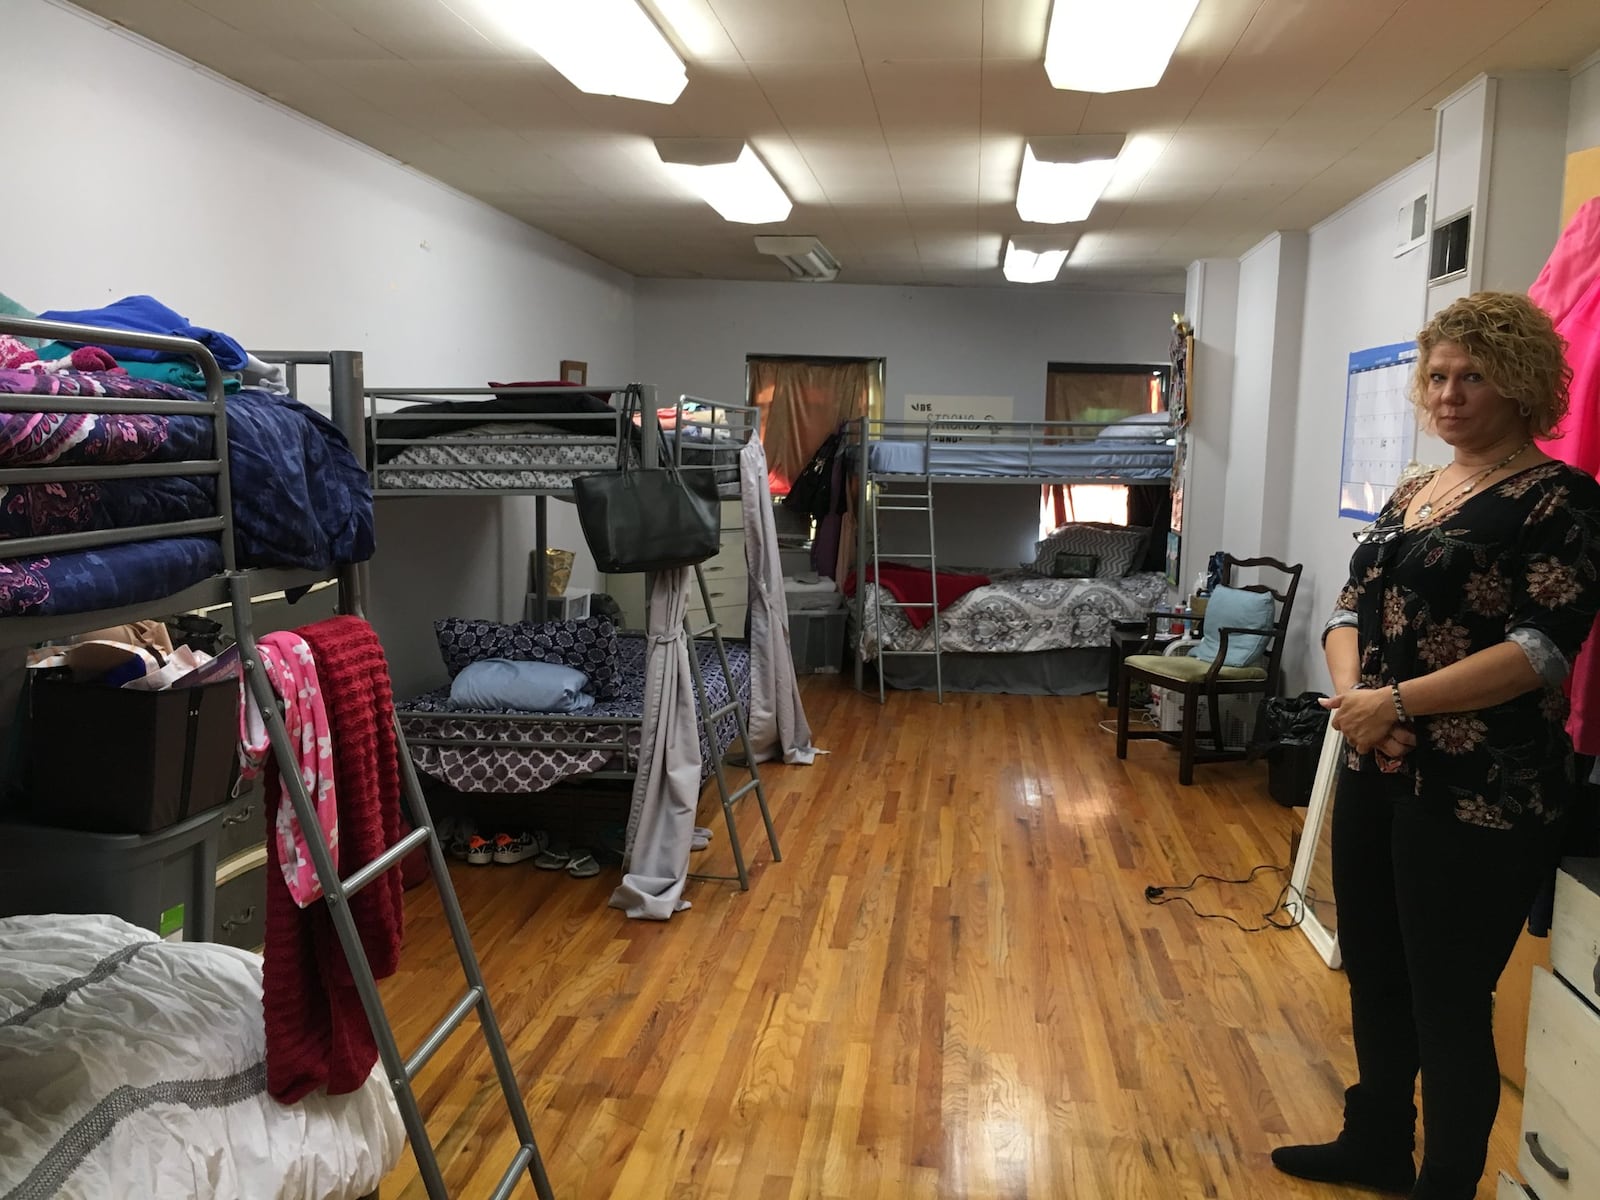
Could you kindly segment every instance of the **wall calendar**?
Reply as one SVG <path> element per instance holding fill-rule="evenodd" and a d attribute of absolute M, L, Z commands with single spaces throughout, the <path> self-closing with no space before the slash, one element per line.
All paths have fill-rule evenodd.
<path fill-rule="evenodd" d="M 1416 425 L 1414 409 L 1409 398 L 1410 383 L 1418 353 L 1415 343 L 1399 343 L 1356 352 L 1349 355 L 1338 515 L 1373 521 L 1392 493 L 1413 453 Z"/>

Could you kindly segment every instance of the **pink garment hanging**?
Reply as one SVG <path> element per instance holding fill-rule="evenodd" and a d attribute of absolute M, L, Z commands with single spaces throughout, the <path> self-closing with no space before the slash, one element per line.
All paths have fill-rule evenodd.
<path fill-rule="evenodd" d="M 1568 344 L 1567 361 L 1573 373 L 1568 414 L 1552 439 L 1538 443 L 1548 455 L 1594 475 L 1600 473 L 1600 197 L 1582 204 L 1568 225 L 1528 295 L 1547 312 Z M 1568 688 L 1573 710 L 1567 727 L 1578 753 L 1600 755 L 1600 624 L 1599 620 L 1574 665 Z"/>
<path fill-rule="evenodd" d="M 335 867 L 339 860 L 337 803 L 330 731 L 312 652 L 305 640 L 292 632 L 266 634 L 258 642 L 261 662 L 277 695 L 284 703 L 283 718 L 288 737 L 299 758 L 301 778 L 312 799 Z M 304 908 L 322 895 L 322 889 L 287 787 L 280 775 L 273 829 L 285 883 L 297 906 Z M 263 715 L 241 677 L 240 736 L 241 779 L 250 780 L 260 775 L 271 749 Z"/>

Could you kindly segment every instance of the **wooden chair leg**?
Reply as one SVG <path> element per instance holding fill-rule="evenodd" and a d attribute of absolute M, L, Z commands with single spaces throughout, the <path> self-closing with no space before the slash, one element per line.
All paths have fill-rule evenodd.
<path fill-rule="evenodd" d="M 1119 683 L 1118 694 L 1116 755 L 1119 760 L 1127 758 L 1129 723 L 1129 704 L 1131 688 L 1128 668 L 1124 665 L 1118 672 Z"/>
<path fill-rule="evenodd" d="M 1192 785 L 1195 762 L 1196 732 L 1199 694 L 1195 691 L 1185 691 L 1184 698 L 1180 750 L 1179 781 L 1182 786 Z"/>

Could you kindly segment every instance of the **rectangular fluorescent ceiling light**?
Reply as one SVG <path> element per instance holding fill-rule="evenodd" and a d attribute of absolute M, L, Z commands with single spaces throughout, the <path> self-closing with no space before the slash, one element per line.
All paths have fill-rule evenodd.
<path fill-rule="evenodd" d="M 1044 67 L 1052 85 L 1058 89 L 1105 93 L 1155 87 L 1160 81 L 1200 2 L 1195 0 L 1054 0 L 1047 35 Z"/>
<path fill-rule="evenodd" d="M 1003 261 L 1003 274 L 1008 281 L 1016 283 L 1041 283 L 1054 281 L 1070 255 L 1071 245 L 1039 243 L 1032 239 L 1013 238 L 1007 240 Z"/>
<path fill-rule="evenodd" d="M 728 221 L 751 224 L 777 223 L 787 219 L 792 209 L 792 203 L 766 166 L 749 145 L 735 139 L 690 139 L 662 138 L 655 141 L 658 155 L 686 185 Z"/>
<path fill-rule="evenodd" d="M 666 104 L 674 103 L 686 86 L 686 68 L 667 38 L 635 0 L 482 0 L 507 30 L 522 40 L 581 91 Z"/>
<path fill-rule="evenodd" d="M 1016 200 L 1017 213 L 1024 221 L 1052 224 L 1083 221 L 1088 217 L 1112 178 L 1125 139 L 1123 135 L 1029 139 L 1025 144 Z"/>

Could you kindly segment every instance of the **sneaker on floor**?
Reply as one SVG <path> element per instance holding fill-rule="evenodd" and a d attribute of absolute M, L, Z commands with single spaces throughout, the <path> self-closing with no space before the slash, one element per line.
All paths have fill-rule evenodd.
<path fill-rule="evenodd" d="M 465 860 L 468 856 L 471 841 L 477 836 L 476 828 L 465 822 L 455 822 L 448 829 L 436 827 L 436 833 L 442 845 L 450 856 L 458 860 Z"/>
<path fill-rule="evenodd" d="M 493 861 L 498 864 L 512 864 L 524 861 L 540 853 L 547 846 L 547 839 L 542 831 L 525 831 L 514 835 L 503 833 L 497 834 L 493 841 Z"/>
<path fill-rule="evenodd" d="M 495 847 L 493 842 L 478 835 L 473 835 L 467 843 L 464 858 L 471 865 L 487 865 L 493 862 Z"/>

